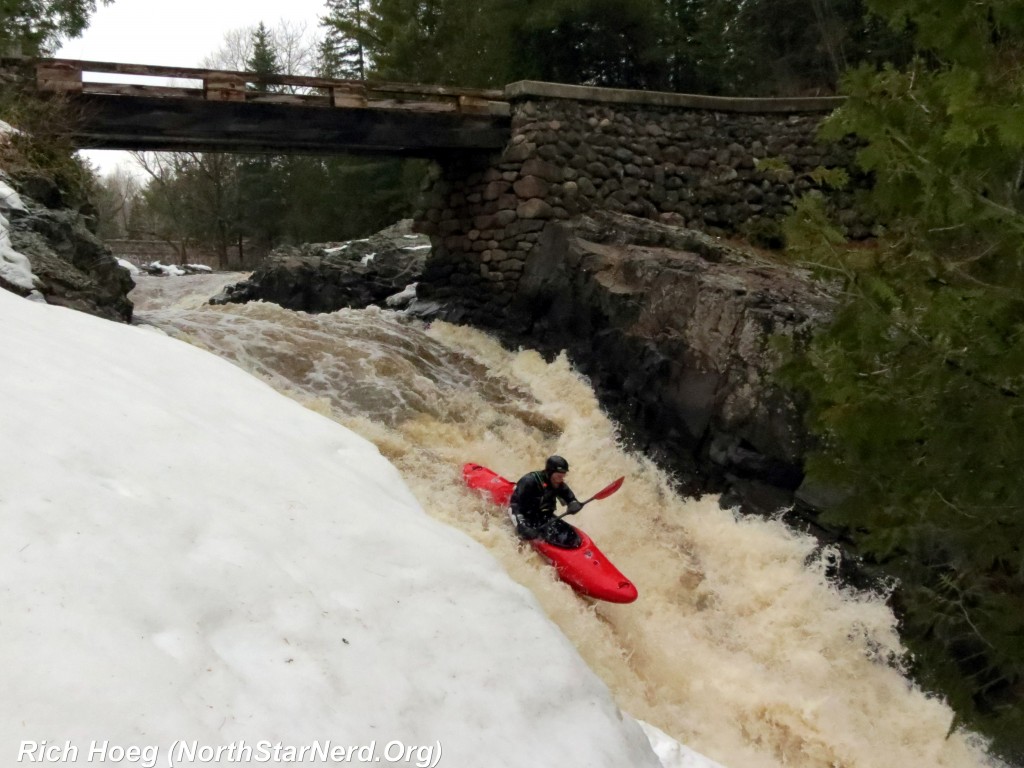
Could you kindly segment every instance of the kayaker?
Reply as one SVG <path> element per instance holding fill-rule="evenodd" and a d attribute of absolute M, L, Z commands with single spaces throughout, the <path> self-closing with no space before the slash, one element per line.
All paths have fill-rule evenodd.
<path fill-rule="evenodd" d="M 510 500 L 510 515 L 521 539 L 528 540 L 542 538 L 553 545 L 565 548 L 577 548 L 581 543 L 578 535 L 572 526 L 555 516 L 556 500 L 566 506 L 568 514 L 575 514 L 583 507 L 565 481 L 565 477 L 569 470 L 568 462 L 562 456 L 552 455 L 546 460 L 544 470 L 527 473 L 516 484 Z"/>

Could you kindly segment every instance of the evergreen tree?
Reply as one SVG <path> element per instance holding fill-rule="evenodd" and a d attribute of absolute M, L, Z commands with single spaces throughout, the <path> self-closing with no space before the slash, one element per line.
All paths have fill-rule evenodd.
<path fill-rule="evenodd" d="M 359 27 L 349 24 L 345 28 L 346 33 L 361 44 L 373 62 L 375 75 L 382 79 L 437 83 L 449 82 L 445 76 L 444 55 L 454 49 L 450 44 L 449 25 L 454 22 L 454 15 L 447 12 L 453 0 L 366 0 L 367 5 L 365 19 Z"/>
<path fill-rule="evenodd" d="M 320 40 L 317 47 L 315 71 L 317 76 L 327 78 L 344 78 L 344 65 L 341 59 L 336 46 L 326 37 Z"/>
<path fill-rule="evenodd" d="M 246 63 L 247 70 L 260 75 L 281 75 L 281 68 L 271 33 L 261 21 L 252 34 L 252 52 Z M 274 88 L 264 81 L 258 80 L 256 86 L 260 90 L 271 90 Z"/>
<path fill-rule="evenodd" d="M 661 65 L 662 78 L 657 88 L 679 92 L 718 94 L 734 91 L 736 81 L 730 58 L 733 49 L 727 42 L 727 36 L 732 27 L 731 20 L 735 13 L 735 5 L 717 0 L 660 0 L 659 40 L 656 52 Z"/>
<path fill-rule="evenodd" d="M 812 395 L 812 425 L 822 437 L 822 450 L 808 463 L 809 476 L 848 488 L 848 499 L 826 517 L 844 528 L 865 558 L 900 580 L 895 596 L 918 679 L 947 696 L 963 720 L 995 737 L 997 749 L 1016 760 L 1024 756 L 1024 479 L 1019 467 L 1024 447 L 1024 222 L 1024 107 L 1021 103 L 1024 73 L 1017 63 L 1024 39 L 1024 16 L 1015 3 L 977 5 L 911 0 L 871 0 L 872 8 L 889 19 L 898 33 L 912 23 L 921 56 L 902 69 L 862 67 L 846 77 L 847 104 L 828 122 L 827 135 L 837 139 L 853 132 L 864 143 L 858 162 L 875 180 L 870 201 L 883 236 L 875 250 L 836 247 L 836 233 L 813 223 L 814 205 L 803 203 L 789 233 L 813 233 L 800 254 L 845 280 L 846 301 L 833 326 L 816 339 L 806 360 L 793 366 L 793 375 Z"/>
<path fill-rule="evenodd" d="M 244 156 L 238 163 L 237 173 L 240 234 L 252 238 L 260 252 L 265 253 L 272 248 L 280 233 L 280 224 L 285 203 L 281 194 L 284 158 L 272 155 Z M 259 75 L 281 75 L 281 69 L 272 34 L 261 21 L 252 34 L 252 52 L 247 62 L 248 70 Z M 274 86 L 257 79 L 257 89 L 267 91 L 280 90 L 280 86 Z"/>
<path fill-rule="evenodd" d="M 368 26 L 368 0 L 326 0 L 327 14 L 321 18 L 321 24 L 326 31 L 321 47 L 321 58 L 330 76 L 351 79 L 365 80 L 368 67 L 366 43 Z"/>
<path fill-rule="evenodd" d="M 51 54 L 62 39 L 78 37 L 87 26 L 90 15 L 96 11 L 96 0 L 0 0 L 0 54 L 32 56 Z M 104 6 L 113 0 L 103 0 Z"/>
<path fill-rule="evenodd" d="M 524 21 L 516 31 L 516 48 L 520 54 L 514 66 L 522 73 L 532 68 L 535 77 L 560 82 L 634 88 L 646 88 L 659 86 L 663 66 L 658 46 L 662 23 L 657 0 L 591 0 L 583 4 L 566 0 L 528 3 Z"/>
<path fill-rule="evenodd" d="M 326 158 L 292 157 L 282 191 L 287 202 L 282 223 L 281 237 L 283 241 L 295 243 L 332 241 L 366 236 L 411 215 L 413 201 L 426 169 L 423 161 L 339 156 Z"/>
<path fill-rule="evenodd" d="M 338 70 L 351 77 L 357 57 L 381 79 L 497 87 L 522 78 L 571 83 L 726 94 L 763 95 L 834 91 L 844 66 L 866 60 L 875 66 L 885 60 L 906 61 L 910 43 L 904 33 L 891 30 L 866 11 L 861 0 L 647 0 L 329 0 L 323 21 L 336 59 L 349 62 Z"/>
<path fill-rule="evenodd" d="M 845 70 L 862 62 L 876 68 L 886 63 L 904 64 L 911 58 L 914 48 L 905 28 L 892 28 L 866 9 L 864 0 L 751 0 L 739 4 L 729 1 L 714 0 L 709 3 L 723 28 L 718 49 L 723 55 L 723 73 L 728 80 L 722 84 L 724 93 L 753 96 L 822 94 L 835 93 Z"/>
<path fill-rule="evenodd" d="M 23 173 L 46 176 L 57 183 L 69 203 L 85 203 L 94 182 L 94 171 L 74 154 L 75 149 L 69 137 L 77 115 L 61 100 L 41 101 L 17 87 L 0 87 L 0 114 L 6 122 L 19 128 L 19 133 L 7 137 L 0 145 L 0 161 L 7 172 L 16 177 Z M 0 0 L 0 56 L 50 56 L 62 40 L 80 35 L 96 9 L 96 0 Z M 103 0 L 104 5 L 112 0 Z"/>

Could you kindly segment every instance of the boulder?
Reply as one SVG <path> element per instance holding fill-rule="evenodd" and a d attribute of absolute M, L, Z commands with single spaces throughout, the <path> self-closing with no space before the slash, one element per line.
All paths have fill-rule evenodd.
<path fill-rule="evenodd" d="M 11 248 L 28 258 L 32 272 L 38 279 L 35 289 L 47 303 L 64 306 L 116 321 L 130 322 L 134 308 L 127 294 L 135 287 L 129 271 L 121 266 L 111 252 L 90 230 L 86 218 L 73 209 L 41 207 L 23 193 L 19 205 L 10 205 L 2 212 L 7 217 Z M 24 294 L 29 292 L 17 286 L 3 285 L 9 290 Z M 15 188 L 20 188 L 18 182 L 11 182 Z"/>
<path fill-rule="evenodd" d="M 286 246 L 275 249 L 246 281 L 230 286 L 210 301 L 214 304 L 241 303 L 256 300 L 272 302 L 293 310 L 315 313 L 385 304 L 389 298 L 404 291 L 409 285 L 418 281 L 430 250 L 429 237 L 412 232 L 411 221 L 406 220 L 364 239 L 338 243 L 305 244 L 299 247 Z"/>

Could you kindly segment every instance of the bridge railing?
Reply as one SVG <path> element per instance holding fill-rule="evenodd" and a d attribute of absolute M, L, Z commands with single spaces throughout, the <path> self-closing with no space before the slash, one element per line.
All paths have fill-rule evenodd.
<path fill-rule="evenodd" d="M 287 104 L 299 106 L 387 109 L 428 112 L 447 112 L 478 115 L 507 116 L 511 110 L 502 90 L 459 88 L 442 86 L 338 79 L 291 75 L 264 75 L 248 72 L 64 59 L 37 59 L 30 62 L 35 72 L 35 89 L 44 93 L 81 94 L 197 99 L 210 101 Z M 90 73 L 201 81 L 202 87 L 90 81 L 83 76 Z"/>

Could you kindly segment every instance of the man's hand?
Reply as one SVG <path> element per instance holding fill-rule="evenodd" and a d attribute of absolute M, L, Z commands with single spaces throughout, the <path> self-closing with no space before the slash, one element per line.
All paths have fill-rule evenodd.
<path fill-rule="evenodd" d="M 517 533 L 521 539 L 530 541 L 541 537 L 539 531 L 525 524 L 522 524 L 517 527 Z"/>
<path fill-rule="evenodd" d="M 578 501 L 573 501 L 568 504 L 567 509 L 567 514 L 572 515 L 577 513 L 581 510 L 583 505 Z"/>
<path fill-rule="evenodd" d="M 532 540 L 537 538 L 541 535 L 536 529 L 528 525 L 522 515 L 513 509 L 510 509 L 510 513 L 515 526 L 517 535 L 522 539 L 527 540 Z"/>

